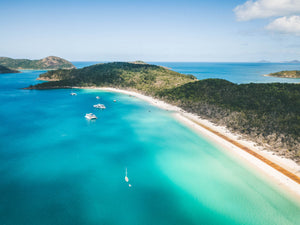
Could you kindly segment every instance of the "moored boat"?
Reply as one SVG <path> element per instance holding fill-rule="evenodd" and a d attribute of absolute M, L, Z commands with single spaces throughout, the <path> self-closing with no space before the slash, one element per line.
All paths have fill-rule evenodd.
<path fill-rule="evenodd" d="M 97 117 L 92 113 L 88 113 L 85 115 L 85 119 L 86 118 L 90 120 L 97 119 Z"/>
<path fill-rule="evenodd" d="M 92 106 L 95 108 L 102 109 L 105 109 L 106 108 L 104 104 L 97 104 Z"/>

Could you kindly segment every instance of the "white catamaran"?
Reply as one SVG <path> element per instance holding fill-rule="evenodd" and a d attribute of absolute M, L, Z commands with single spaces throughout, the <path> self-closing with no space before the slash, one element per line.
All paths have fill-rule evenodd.
<path fill-rule="evenodd" d="M 90 120 L 97 119 L 97 117 L 92 113 L 88 113 L 85 115 L 85 119 L 86 118 Z"/>

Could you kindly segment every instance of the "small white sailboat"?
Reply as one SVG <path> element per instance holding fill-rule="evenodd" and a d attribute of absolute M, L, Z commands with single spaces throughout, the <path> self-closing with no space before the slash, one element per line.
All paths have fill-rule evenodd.
<path fill-rule="evenodd" d="M 100 99 L 100 97 L 98 96 L 96 96 L 96 99 Z"/>
<path fill-rule="evenodd" d="M 129 182 L 129 179 L 127 175 L 127 169 L 126 167 L 125 177 L 125 181 L 128 182 Z"/>
<path fill-rule="evenodd" d="M 106 109 L 105 105 L 103 104 L 97 104 L 92 106 L 95 108 L 102 109 Z"/>
<path fill-rule="evenodd" d="M 71 92 L 70 95 L 75 96 L 78 94 L 74 92 Z"/>

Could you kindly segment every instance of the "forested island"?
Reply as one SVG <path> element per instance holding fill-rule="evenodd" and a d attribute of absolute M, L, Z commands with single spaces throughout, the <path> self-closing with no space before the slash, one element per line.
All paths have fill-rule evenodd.
<path fill-rule="evenodd" d="M 11 69 L 26 70 L 26 69 L 35 70 L 43 70 L 64 69 L 72 69 L 76 68 L 72 63 L 66 60 L 59 57 L 54 56 L 50 56 L 39 60 L 19 59 L 14 59 L 6 57 L 0 57 L 0 65 L 7 67 Z"/>
<path fill-rule="evenodd" d="M 20 73 L 20 71 L 11 69 L 4 66 L 1 66 L 0 64 L 0 74 L 13 73 Z"/>
<path fill-rule="evenodd" d="M 189 112 L 194 113 L 219 125 L 224 125 L 230 130 L 243 135 L 262 145 L 267 145 L 271 146 L 273 150 L 280 154 L 300 162 L 300 84 L 274 83 L 267 83 L 263 84 L 255 83 L 238 85 L 222 79 L 215 79 L 197 80 L 194 76 L 181 74 L 159 66 L 140 63 L 123 63 L 119 62 L 94 65 L 80 69 L 48 71 L 47 73 L 40 75 L 39 79 L 49 81 L 28 87 L 28 89 L 41 89 L 81 87 L 111 87 L 136 91 L 151 96 L 180 107 Z"/>
<path fill-rule="evenodd" d="M 82 68 L 83 69 L 61 70 L 54 70 L 40 75 L 38 79 L 40 80 L 51 81 L 51 82 L 42 83 L 33 87 L 37 89 L 54 88 L 58 88 L 76 86 L 82 86 L 86 87 L 93 86 L 102 87 L 106 86 L 107 87 L 130 88 L 141 92 L 145 94 L 154 95 L 166 89 L 169 89 L 197 80 L 195 76 L 181 74 L 163 67 L 154 65 L 150 65 L 139 61 L 129 63 L 117 62 L 112 63 L 98 64 Z"/>
<path fill-rule="evenodd" d="M 270 76 L 284 78 L 300 78 L 300 71 L 298 70 L 294 70 L 292 71 L 282 71 L 268 74 L 267 76 Z"/>

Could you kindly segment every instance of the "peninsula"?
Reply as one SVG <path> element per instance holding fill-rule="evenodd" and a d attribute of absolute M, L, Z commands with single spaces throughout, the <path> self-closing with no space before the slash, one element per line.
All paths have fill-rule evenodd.
<path fill-rule="evenodd" d="M 283 71 L 272 73 L 271 73 L 265 76 L 270 76 L 284 78 L 300 78 L 300 70 L 295 70 L 291 71 Z"/>
<path fill-rule="evenodd" d="M 11 69 L 25 70 L 29 69 L 30 70 L 45 70 L 66 69 L 72 69 L 76 68 L 72 63 L 66 60 L 59 57 L 53 56 L 49 56 L 47 57 L 39 60 L 19 59 L 14 59 L 6 57 L 0 57 L 0 65 L 7 67 Z"/>
<path fill-rule="evenodd" d="M 300 104 L 300 84 L 274 83 L 269 83 L 261 84 L 255 83 L 238 85 L 222 79 L 215 79 L 197 80 L 194 76 L 181 74 L 159 66 L 140 63 L 115 62 L 111 63 L 99 64 L 79 69 L 50 71 L 40 75 L 39 80 L 50 81 L 28 87 L 27 89 L 41 89 L 83 87 L 109 87 L 138 92 L 150 96 L 179 107 L 188 112 L 195 114 L 216 124 L 225 126 L 234 133 L 240 134 L 257 143 L 263 146 L 270 146 L 272 150 L 278 154 L 292 159 L 298 163 L 300 159 L 300 122 L 299 118 Z"/>
<path fill-rule="evenodd" d="M 20 71 L 7 68 L 8 67 L 2 66 L 0 64 L 0 74 L 15 73 L 20 73 Z"/>

